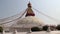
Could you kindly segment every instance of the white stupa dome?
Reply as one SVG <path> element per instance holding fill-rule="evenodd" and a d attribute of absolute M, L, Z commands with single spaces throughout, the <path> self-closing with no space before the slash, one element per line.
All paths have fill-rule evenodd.
<path fill-rule="evenodd" d="M 17 23 L 12 26 L 15 27 L 20 27 L 23 28 L 21 27 L 28 28 L 38 26 L 42 25 L 41 26 L 43 25 L 43 21 L 39 19 L 34 16 L 29 16 L 24 18 L 23 18 L 17 21 Z"/>

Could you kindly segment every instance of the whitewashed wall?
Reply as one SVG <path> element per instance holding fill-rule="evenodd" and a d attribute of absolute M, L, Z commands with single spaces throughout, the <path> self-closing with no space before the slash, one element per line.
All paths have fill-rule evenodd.
<path fill-rule="evenodd" d="M 60 34 L 60 31 L 53 31 L 49 32 L 43 31 L 41 32 L 33 32 L 30 34 Z"/>
<path fill-rule="evenodd" d="M 31 32 L 31 34 L 60 34 L 60 31 L 53 31 L 49 32 L 43 31 L 39 31 L 41 32 Z M 27 34 L 27 32 L 18 32 L 15 34 Z M 6 34 L 13 34 L 13 32 L 5 32 L 7 33 L 3 33 Z M 1 33 L 0 32 L 0 34 L 1 34 Z"/>

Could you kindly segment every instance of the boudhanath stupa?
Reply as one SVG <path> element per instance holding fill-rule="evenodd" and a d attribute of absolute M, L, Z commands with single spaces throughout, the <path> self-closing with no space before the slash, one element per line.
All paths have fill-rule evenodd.
<path fill-rule="evenodd" d="M 42 27 L 44 24 L 44 22 L 40 19 L 36 17 L 35 18 L 35 14 L 32 9 L 32 8 L 30 1 L 27 6 L 28 6 L 28 7 L 24 13 L 26 13 L 25 16 L 26 17 L 16 19 L 15 22 L 13 19 L 13 21 L 10 26 L 10 23 L 8 27 L 8 25 L 6 26 L 7 25 L 2 25 L 2 27 L 3 27 L 5 31 L 15 31 L 15 30 L 19 32 L 26 32 L 31 30 L 31 28 L 36 27 Z M 22 15 L 23 15 L 23 14 L 22 13 Z M 8 23 L 8 22 L 7 21 L 7 23 Z M 13 24 L 12 25 L 12 23 L 13 23 Z"/>

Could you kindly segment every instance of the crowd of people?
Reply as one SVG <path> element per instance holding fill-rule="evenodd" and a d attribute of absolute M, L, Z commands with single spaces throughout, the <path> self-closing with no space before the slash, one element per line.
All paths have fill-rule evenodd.
<path fill-rule="evenodd" d="M 41 27 L 43 28 L 35 27 L 31 28 L 31 31 L 55 31 L 60 30 L 60 24 L 56 26 L 54 25 L 45 25 Z"/>

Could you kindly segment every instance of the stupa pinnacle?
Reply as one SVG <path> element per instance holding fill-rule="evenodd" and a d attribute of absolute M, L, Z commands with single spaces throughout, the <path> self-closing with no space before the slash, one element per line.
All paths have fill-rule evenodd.
<path fill-rule="evenodd" d="M 35 16 L 35 15 L 32 9 L 31 3 L 29 1 L 28 5 L 27 14 L 26 12 L 26 17 L 29 16 Z"/>

